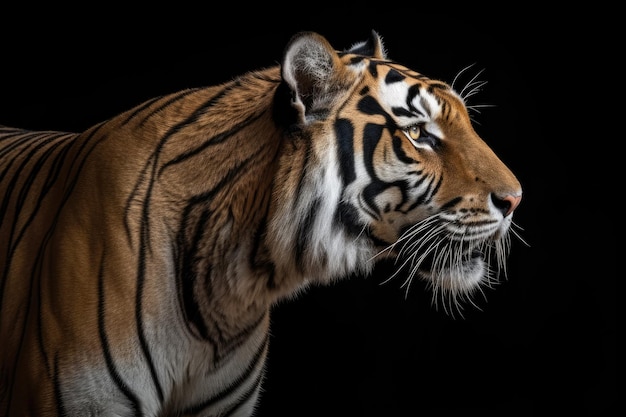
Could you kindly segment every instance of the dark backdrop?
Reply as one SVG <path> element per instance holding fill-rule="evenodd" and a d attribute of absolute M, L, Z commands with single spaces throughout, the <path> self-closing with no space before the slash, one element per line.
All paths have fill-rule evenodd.
<path fill-rule="evenodd" d="M 484 416 L 607 415 L 609 407 L 616 407 L 615 316 L 616 239 L 612 237 L 617 226 L 609 220 L 610 172 L 605 160 L 610 152 L 597 141 L 582 97 L 593 58 L 580 47 L 583 38 L 578 21 L 561 22 L 560 30 L 553 30 L 554 16 L 512 13 L 489 18 L 459 13 L 423 14 L 406 5 L 390 11 L 343 7 L 308 9 L 304 3 L 296 13 L 269 8 L 252 12 L 242 4 L 211 13 L 206 6 L 167 8 L 156 17 L 151 10 L 127 16 L 127 10 L 98 7 L 61 14 L 58 10 L 3 11 L 0 71 L 0 124 L 37 129 L 81 130 L 154 96 L 186 88 L 222 82 L 240 73 L 278 63 L 289 37 L 299 30 L 314 30 L 326 36 L 340 50 L 366 38 L 372 28 L 382 35 L 391 58 L 430 76 L 450 81 L 463 68 L 474 63 L 472 71 L 488 82 L 472 103 L 495 105 L 482 110 L 476 129 L 518 176 L 526 192 L 515 217 L 526 245 L 514 238 L 506 280 L 464 310 L 464 318 L 453 318 L 433 308 L 428 290 L 416 282 L 407 296 L 400 286 L 400 279 L 381 285 L 390 272 L 383 263 L 371 277 L 357 277 L 328 288 L 313 288 L 294 301 L 284 302 L 274 310 L 270 356 L 258 416 L 432 416 L 480 414 Z M 580 185 L 593 180 L 591 190 Z"/>

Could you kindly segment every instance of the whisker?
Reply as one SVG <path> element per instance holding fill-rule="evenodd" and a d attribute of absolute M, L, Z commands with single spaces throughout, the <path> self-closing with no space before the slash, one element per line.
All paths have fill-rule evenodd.
<path fill-rule="evenodd" d="M 460 76 L 466 71 L 475 65 L 477 63 L 473 63 L 469 65 L 460 70 L 454 78 L 450 84 L 452 88 L 455 88 L 455 85 Z"/>
<path fill-rule="evenodd" d="M 498 107 L 495 105 L 490 105 L 486 104 L 480 105 L 476 104 L 478 105 L 467 105 L 468 110 L 472 111 L 477 114 L 481 114 L 480 108 L 488 108 Z M 478 121 L 475 121 L 475 123 L 480 124 Z"/>
<path fill-rule="evenodd" d="M 403 256 L 406 252 L 410 252 L 412 254 L 419 253 L 423 248 L 432 244 L 431 241 L 437 238 L 437 237 L 441 232 L 444 228 L 441 226 L 436 229 L 431 230 L 425 235 L 416 241 L 403 246 L 398 256 Z"/>
<path fill-rule="evenodd" d="M 522 243 L 528 247 L 532 246 L 528 243 L 526 241 L 516 229 L 518 229 L 521 231 L 525 230 L 522 228 L 514 222 L 512 222 L 511 225 L 512 227 L 509 229 L 511 233 L 515 235 L 517 239 L 519 239 Z"/>
<path fill-rule="evenodd" d="M 470 89 L 466 92 L 463 97 L 466 99 L 476 94 L 481 91 L 482 87 L 483 87 L 489 82 L 485 81 L 474 81 L 477 76 L 483 71 L 481 70 L 474 78 L 473 80 L 468 83 L 464 90 Z"/>
<path fill-rule="evenodd" d="M 488 81 L 477 81 L 477 78 L 485 71 L 482 68 L 478 73 L 474 75 L 461 91 L 459 94 L 463 99 L 465 101 L 471 96 L 477 93 Z"/>
<path fill-rule="evenodd" d="M 488 108 L 486 107 L 493 108 L 498 106 L 494 104 L 474 104 L 476 105 L 472 105 L 466 106 L 466 107 L 474 109 L 479 108 Z"/>
<path fill-rule="evenodd" d="M 418 231 L 428 226 L 432 223 L 436 221 L 436 216 L 432 216 L 421 221 L 413 225 L 406 231 L 402 235 L 398 240 L 385 248 L 381 250 L 370 258 L 370 261 L 374 259 L 380 255 L 386 252 L 391 252 L 401 243 L 412 237 Z"/>
<path fill-rule="evenodd" d="M 437 236 L 445 227 L 437 222 L 439 216 L 432 216 L 412 226 L 393 244 L 385 250 L 402 244 L 395 261 L 397 263 L 402 260 L 400 264 L 392 275 L 383 281 L 381 285 L 386 284 L 397 276 L 408 267 L 409 273 L 402 285 L 401 288 L 405 286 L 408 288 L 410 283 L 418 273 L 419 266 L 430 253 L 433 249 L 434 251 L 438 245 Z"/>
<path fill-rule="evenodd" d="M 481 109 L 488 107 L 495 107 L 495 105 L 485 104 L 470 104 L 468 103 L 471 97 L 480 93 L 488 81 L 482 81 L 477 78 L 486 70 L 483 68 L 473 75 L 469 81 L 457 92 L 459 96 L 465 104 L 470 114 L 471 122 L 477 125 L 481 125 L 480 121 L 473 117 L 473 114 L 481 114 Z M 450 85 L 452 89 L 457 90 L 456 85 L 459 82 L 461 75 L 465 73 L 469 68 L 473 67 L 477 63 L 473 63 L 461 69 L 456 75 Z"/>
<path fill-rule="evenodd" d="M 487 299 L 486 290 L 495 288 L 500 282 L 498 278 L 501 273 L 507 278 L 506 259 L 511 249 L 513 236 L 526 244 L 517 230 L 524 230 L 512 221 L 510 228 L 496 240 L 477 240 L 481 236 L 494 233 L 496 229 L 482 231 L 473 229 L 469 224 L 464 223 L 465 219 L 449 220 L 441 213 L 426 218 L 408 227 L 396 241 L 378 252 L 373 256 L 390 255 L 395 252 L 394 271 L 380 285 L 386 284 L 402 275 L 399 287 L 403 289 L 405 298 L 408 298 L 415 279 L 424 279 L 432 295 L 431 302 L 436 310 L 441 310 L 447 315 L 454 318 L 463 317 L 468 306 L 478 310 L 482 310 L 479 298 Z M 468 268 L 474 268 L 471 264 L 474 250 L 481 252 L 483 260 L 483 275 L 478 278 L 468 276 Z"/>

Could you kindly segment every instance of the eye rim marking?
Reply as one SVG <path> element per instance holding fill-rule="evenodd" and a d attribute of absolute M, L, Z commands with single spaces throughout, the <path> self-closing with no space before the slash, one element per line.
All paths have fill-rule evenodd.
<path fill-rule="evenodd" d="M 420 122 L 421 123 L 414 123 L 408 126 L 404 127 L 400 127 L 400 129 L 406 138 L 410 141 L 413 146 L 417 148 L 422 146 L 417 142 L 423 135 L 422 128 L 423 130 L 424 123 Z"/>
<path fill-rule="evenodd" d="M 402 127 L 398 127 L 399 129 L 415 148 L 420 148 L 422 149 L 427 148 L 435 150 L 441 145 L 441 138 L 431 133 L 425 129 L 426 122 L 419 122 L 417 123 L 413 123 L 407 126 Z"/>

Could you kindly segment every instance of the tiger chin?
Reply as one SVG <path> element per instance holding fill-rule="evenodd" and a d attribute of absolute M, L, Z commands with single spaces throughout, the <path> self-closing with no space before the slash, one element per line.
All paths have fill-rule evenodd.
<path fill-rule="evenodd" d="M 220 85 L 190 89 L 155 98 L 81 132 L 35 132 L 0 126 L 0 341 L 0 416 L 118 415 L 173 416 L 252 416 L 260 397 L 269 343 L 270 310 L 278 301 L 298 295 L 313 283 L 327 283 L 359 273 L 369 274 L 379 258 L 394 258 L 398 269 L 390 278 L 408 286 L 415 277 L 430 282 L 434 296 L 450 306 L 496 280 L 509 251 L 513 212 L 521 201 L 522 189 L 516 177 L 475 132 L 463 96 L 446 83 L 425 76 L 388 58 L 380 36 L 373 31 L 369 39 L 338 52 L 319 33 L 301 32 L 288 42 L 280 65 L 244 74 Z"/>

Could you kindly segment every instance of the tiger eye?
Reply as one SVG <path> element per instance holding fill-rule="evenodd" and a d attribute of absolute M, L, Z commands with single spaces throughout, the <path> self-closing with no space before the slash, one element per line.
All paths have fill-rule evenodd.
<path fill-rule="evenodd" d="M 419 126 L 418 125 L 414 125 L 405 130 L 407 131 L 406 132 L 412 140 L 417 140 L 421 135 L 421 130 Z"/>

